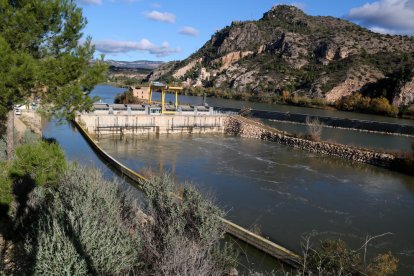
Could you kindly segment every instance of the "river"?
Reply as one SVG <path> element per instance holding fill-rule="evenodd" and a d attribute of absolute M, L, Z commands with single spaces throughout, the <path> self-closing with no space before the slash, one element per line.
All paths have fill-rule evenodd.
<path fill-rule="evenodd" d="M 414 190 L 414 178 L 384 169 L 293 149 L 269 142 L 216 135 L 163 135 L 157 136 L 148 136 L 100 139 L 99 143 L 107 152 L 126 165 L 137 171 L 149 166 L 153 171 L 171 171 L 180 182 L 189 182 L 196 186 L 204 193 L 213 195 L 219 205 L 227 211 L 227 218 L 247 228 L 259 228 L 263 235 L 288 248 L 300 252 L 301 237 L 313 232 L 315 245 L 322 238 L 340 238 L 349 243 L 352 248 L 358 248 L 365 239 L 366 235 L 376 235 L 388 232 L 393 233 L 372 241 L 368 250 L 369 256 L 390 250 L 400 259 L 398 275 L 414 275 L 414 269 Z M 96 156 L 78 133 L 68 125 L 56 127 L 53 123 L 45 127 L 45 136 L 56 138 L 64 149 L 69 159 L 85 164 L 97 165 L 106 174 L 111 174 L 110 170 Z M 99 95 L 109 103 L 115 94 L 124 90 L 106 86 L 98 86 L 93 93 Z M 355 131 L 345 131 L 342 136 L 353 136 Z M 190 97 L 193 102 L 201 98 Z M 394 136 L 383 136 L 387 138 L 392 140 Z"/>

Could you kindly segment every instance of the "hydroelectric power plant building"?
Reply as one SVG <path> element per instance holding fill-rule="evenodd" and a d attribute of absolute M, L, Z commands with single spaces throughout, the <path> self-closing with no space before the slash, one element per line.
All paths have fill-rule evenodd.
<path fill-rule="evenodd" d="M 178 93 L 182 91 L 182 87 L 174 86 L 168 86 L 157 82 L 150 85 L 148 104 L 118 104 L 96 103 L 92 112 L 79 114 L 76 120 L 91 134 L 98 135 L 116 134 L 117 135 L 152 133 L 158 134 L 165 133 L 223 133 L 223 118 L 229 115 L 214 111 L 214 108 L 205 104 L 200 106 L 182 105 L 178 105 Z M 166 104 L 165 97 L 166 93 L 171 93 L 175 94 L 175 103 Z M 161 102 L 153 102 L 152 97 L 154 91 L 161 92 Z"/>

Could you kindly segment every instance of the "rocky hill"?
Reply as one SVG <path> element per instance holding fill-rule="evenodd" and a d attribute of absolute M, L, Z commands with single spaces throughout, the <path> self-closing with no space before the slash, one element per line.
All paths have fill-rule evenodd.
<path fill-rule="evenodd" d="M 165 62 L 157 61 L 140 60 L 138 61 L 122 61 L 110 60 L 106 60 L 106 61 L 110 66 L 118 68 L 122 68 L 141 69 L 155 69 L 164 63 Z"/>
<path fill-rule="evenodd" d="M 314 98 L 323 98 L 330 102 L 334 102 L 357 91 L 370 97 L 384 96 L 396 105 L 405 105 L 414 102 L 414 38 L 407 36 L 394 36 L 375 33 L 350 22 L 338 18 L 307 15 L 295 6 L 279 5 L 266 12 L 260 20 L 256 21 L 235 22 L 219 31 L 199 50 L 183 61 L 167 63 L 160 66 L 149 76 L 150 80 L 179 80 L 188 85 L 223 88 L 260 95 L 270 95 L 286 93 Z"/>

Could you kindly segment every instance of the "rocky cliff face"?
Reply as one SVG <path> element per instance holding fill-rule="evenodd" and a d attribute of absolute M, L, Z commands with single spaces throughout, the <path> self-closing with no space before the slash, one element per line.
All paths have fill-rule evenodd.
<path fill-rule="evenodd" d="M 198 85 L 207 87 L 228 88 L 249 93 L 274 95 L 287 91 L 291 93 L 335 101 L 347 95 L 360 91 L 372 97 L 385 96 L 396 105 L 407 104 L 413 101 L 413 84 L 409 82 L 414 75 L 412 69 L 409 78 L 398 80 L 398 88 L 389 86 L 390 80 L 396 81 L 395 77 L 402 68 L 414 68 L 414 37 L 383 35 L 374 33 L 350 22 L 332 17 L 310 16 L 293 6 L 279 5 L 266 12 L 259 21 L 234 22 L 216 33 L 202 48 L 185 60 L 177 63 L 162 66 L 154 71 L 151 79 L 173 78 L 189 85 Z M 380 90 L 382 84 L 387 84 Z"/>
<path fill-rule="evenodd" d="M 414 103 L 414 78 L 413 78 L 408 82 L 404 83 L 401 89 L 397 89 L 396 93 L 393 99 L 393 104 L 397 106 L 404 105 L 408 105 L 412 103 Z"/>

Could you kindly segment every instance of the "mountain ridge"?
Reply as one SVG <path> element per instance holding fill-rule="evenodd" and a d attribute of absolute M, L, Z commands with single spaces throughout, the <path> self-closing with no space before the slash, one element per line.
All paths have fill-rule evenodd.
<path fill-rule="evenodd" d="M 124 68 L 141 69 L 155 69 L 165 63 L 166 62 L 160 61 L 141 60 L 133 61 L 121 61 L 109 59 L 110 60 L 104 60 L 111 66 L 112 66 L 120 68 Z"/>
<path fill-rule="evenodd" d="M 333 103 L 357 92 L 373 98 L 385 97 L 396 106 L 412 104 L 414 100 L 414 37 L 395 35 L 384 35 L 375 33 L 349 21 L 328 16 L 309 16 L 296 7 L 285 5 L 278 5 L 263 14 L 262 18 L 256 21 L 233 21 L 231 25 L 218 31 L 197 51 L 184 60 L 166 63 L 154 70 L 148 80 L 182 81 L 184 85 L 229 89 L 250 94 L 267 96 L 289 94 L 321 99 Z"/>

